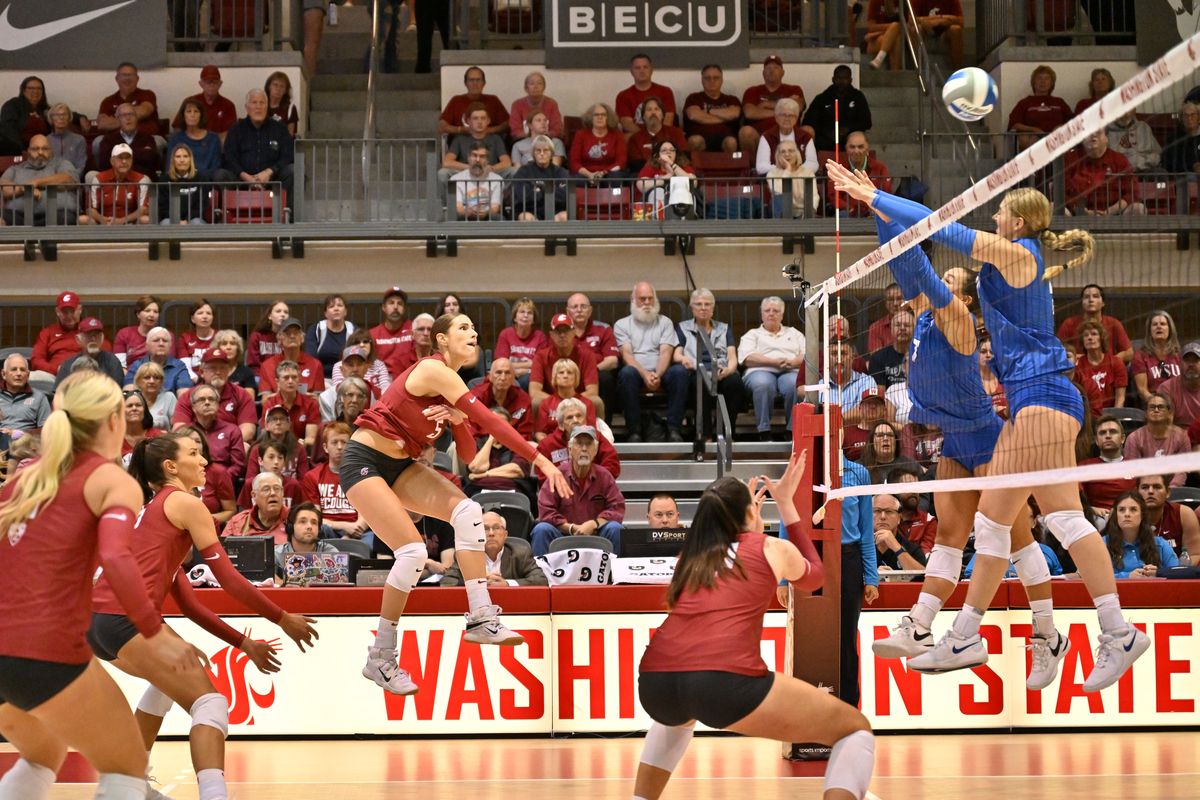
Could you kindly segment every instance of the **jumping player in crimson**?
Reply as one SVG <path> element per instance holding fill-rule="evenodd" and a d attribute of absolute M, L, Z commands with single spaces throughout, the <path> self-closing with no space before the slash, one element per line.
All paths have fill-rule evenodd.
<path fill-rule="evenodd" d="M 866 796 L 874 765 L 874 738 L 867 720 L 858 710 L 805 681 L 769 671 L 760 654 L 763 617 L 782 579 L 807 592 L 823 586 L 823 564 L 803 526 L 794 503 L 806 465 L 806 452 L 794 453 L 778 483 L 761 476 L 746 483 L 730 476 L 717 480 L 703 492 L 667 593 L 670 614 L 651 639 L 639 666 L 639 698 L 653 722 L 647 734 L 636 778 L 634 800 L 657 800 L 688 747 L 697 720 L 708 726 L 787 742 L 810 741 L 833 745 L 825 777 L 823 800 L 861 800 Z M 761 507 L 768 492 L 776 502 L 788 539 L 765 536 Z"/>
<path fill-rule="evenodd" d="M 465 580 L 469 607 L 465 640 L 482 644 L 517 645 L 525 640 L 499 621 L 500 607 L 492 603 L 487 587 L 481 507 L 441 475 L 414 460 L 450 426 L 459 458 L 469 462 L 477 451 L 466 419 L 539 469 L 561 497 L 572 494 L 562 473 L 503 419 L 489 412 L 469 391 L 456 370 L 475 361 L 477 335 L 469 316 L 447 313 L 436 320 L 430 333 L 437 353 L 422 359 L 403 372 L 376 403 L 359 416 L 355 433 L 345 450 L 339 474 L 344 493 L 373 531 L 394 551 L 395 561 L 386 582 L 376 638 L 362 673 L 387 691 L 402 695 L 415 693 L 419 688 L 397 662 L 397 626 L 410 592 L 422 573 L 427 557 L 427 546 L 406 512 L 410 510 L 450 522 L 454 529 L 456 558 Z"/>
<path fill-rule="evenodd" d="M 279 669 L 274 647 L 237 632 L 196 599 L 186 572 L 180 567 L 195 547 L 225 591 L 252 611 L 275 623 L 302 649 L 316 637 L 311 618 L 283 612 L 236 570 L 218 539 L 211 514 L 195 491 L 205 486 L 205 462 L 198 444 L 185 433 L 171 433 L 139 442 L 131 456 L 129 470 L 139 484 L 146 503 L 137 518 L 132 549 L 142 577 L 158 614 L 169 591 L 184 614 L 204 629 L 247 654 L 260 671 L 273 672 Z M 96 583 L 88 641 L 95 655 L 127 673 L 151 683 L 140 700 L 135 715 L 147 751 L 152 747 L 165 715 L 175 702 L 188 711 L 192 722 L 189 735 L 200 800 L 226 800 L 228 793 L 224 778 L 225 740 L 228 730 L 228 702 L 198 663 L 179 673 L 163 669 L 146 640 L 131 623 L 105 572 Z"/>
<path fill-rule="evenodd" d="M 988 474 L 998 475 L 1074 467 L 1074 444 L 1084 417 L 1082 397 L 1064 374 L 1072 365 L 1055 333 L 1050 279 L 1062 271 L 1088 262 L 1095 247 L 1091 236 L 1082 230 L 1056 234 L 1048 230 L 1053 207 L 1043 194 L 1029 187 L 1006 192 L 995 215 L 996 234 L 974 230 L 957 223 L 949 223 L 931 235 L 934 241 L 983 263 L 977 283 L 985 325 L 991 334 L 994 354 L 993 367 L 1009 398 L 1011 414 L 998 439 Z M 1094 667 L 1084 682 L 1084 691 L 1097 692 L 1114 683 L 1150 646 L 1149 638 L 1124 618 L 1104 540 L 1083 514 L 1076 483 L 1031 487 L 1047 527 L 1069 552 L 1096 607 L 1101 628 Z M 982 617 L 1007 569 L 1012 523 L 1030 491 L 1027 487 L 983 490 L 974 522 L 978 558 L 966 600 L 951 629 L 931 651 L 909 661 L 912 668 L 924 671 L 947 671 L 986 662 L 987 654 L 978 632 Z M 830 162 L 827 170 L 835 186 L 905 227 L 917 224 L 932 212 L 926 206 L 875 190 L 866 177 Z M 1042 246 L 1055 250 L 1082 250 L 1063 266 L 1045 267 Z M 931 281 L 924 282 L 922 291 L 937 292 Z"/>
<path fill-rule="evenodd" d="M 99 773 L 96 796 L 112 800 L 143 800 L 147 795 L 147 754 L 123 693 L 91 654 L 85 637 L 92 615 L 92 582 L 97 563 L 102 565 L 125 612 L 166 673 L 199 669 L 199 658 L 194 648 L 167 632 L 147 593 L 129 546 L 141 493 L 135 481 L 117 465 L 126 433 L 121 389 L 105 374 L 87 371 L 66 377 L 55 394 L 54 409 L 42 427 L 42 456 L 0 489 L 0 724 L 0 731 L 22 756 L 0 781 L 0 797 L 39 800 L 48 796 L 68 746 L 78 750 Z"/>

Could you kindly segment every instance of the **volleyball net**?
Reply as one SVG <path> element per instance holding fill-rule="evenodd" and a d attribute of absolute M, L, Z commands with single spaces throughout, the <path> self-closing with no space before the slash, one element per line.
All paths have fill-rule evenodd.
<path fill-rule="evenodd" d="M 920 480 L 920 494 L 1071 483 L 1106 486 L 1102 502 L 1112 502 L 1114 487 L 1135 489 L 1140 476 L 1164 476 L 1167 484 L 1200 486 L 1200 380 L 1200 350 L 1191 358 L 1187 345 L 1200 339 L 1200 198 L 1200 110 L 1186 99 L 1200 100 L 1200 37 L 1198 33 L 1115 87 L 1067 123 L 1040 138 L 1020 133 L 964 135 L 958 143 L 927 141 L 929 200 L 941 202 L 920 214 L 910 206 L 894 218 L 888 241 L 844 239 L 843 248 L 859 257 L 818 285 L 805 302 L 820 309 L 822 349 L 822 402 L 839 404 L 846 421 L 840 436 L 829 436 L 825 462 L 836 472 L 843 454 L 869 470 L 870 484 L 825 490 L 828 498 L 897 493 L 897 482 Z M 997 417 L 1008 419 L 1011 401 L 997 371 L 974 283 L 982 264 L 967 256 L 948 234 L 954 221 L 985 232 L 996 232 L 995 216 L 1006 193 L 1015 188 L 1038 189 L 1051 204 L 1050 232 L 1084 229 L 1093 239 L 1091 258 L 1073 270 L 1055 270 L 1081 253 L 1043 248 L 1055 314 L 1054 331 L 1064 346 L 1057 362 L 1082 399 L 1086 417 L 1073 448 L 1074 462 L 1046 469 L 1045 451 L 1055 445 L 1055 429 L 1025 435 L 1000 475 L 938 480 L 947 431 L 916 419 L 908 392 L 909 347 L 916 319 L 904 309 L 903 297 L 913 278 L 897 280 L 920 248 L 938 280 L 959 267 L 977 325 L 976 342 L 981 385 Z M 992 262 L 1015 286 L 1021 274 L 1020 256 L 1010 252 Z M 980 438 L 952 432 L 958 455 L 987 462 L 991 453 L 962 450 Z M 1019 390 L 1019 406 L 1058 403 L 1048 389 L 1046 397 Z M 988 302 L 1005 303 L 996 282 L 988 281 Z M 959 391 L 947 376 L 944 393 Z"/>

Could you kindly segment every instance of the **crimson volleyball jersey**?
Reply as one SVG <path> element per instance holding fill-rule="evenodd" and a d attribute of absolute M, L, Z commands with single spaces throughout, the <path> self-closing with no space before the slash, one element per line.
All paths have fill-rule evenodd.
<path fill-rule="evenodd" d="M 640 663 L 640 672 L 672 672 L 717 671 L 756 676 L 766 675 L 769 671 L 760 654 L 763 619 L 779 583 L 764 555 L 765 535 L 743 532 L 737 538 L 736 562 L 745 570 L 745 580 L 734 570 L 721 578 L 713 588 L 681 594 L 668 617 L 652 638 Z"/>
<path fill-rule="evenodd" d="M 432 445 L 446 429 L 445 423 L 433 421 L 424 416 L 424 410 L 436 405 L 448 404 L 447 400 L 439 395 L 424 397 L 410 395 L 406 388 L 407 379 L 415 368 L 426 359 L 436 359 L 444 364 L 445 360 L 439 353 L 419 361 L 408 368 L 390 385 L 381 398 L 357 418 L 355 425 L 378 433 L 401 444 L 409 457 L 418 457 L 425 445 Z"/>
<path fill-rule="evenodd" d="M 0 540 L 0 655 L 71 664 L 84 664 L 93 656 L 85 638 L 92 616 L 92 578 L 98 563 L 97 517 L 87 505 L 83 492 L 85 483 L 97 467 L 110 462 L 91 450 L 76 454 L 75 463 L 62 480 L 54 498 L 23 521 L 9 526 Z M 0 505 L 12 496 L 14 483 L 10 482 L 0 492 Z"/>
<path fill-rule="evenodd" d="M 175 574 L 190 551 L 193 543 L 189 532 L 172 524 L 165 512 L 166 499 L 179 490 L 173 486 L 168 486 L 155 494 L 139 513 L 131 543 L 133 554 L 151 602 L 160 611 Z M 102 573 L 95 586 L 93 593 L 94 612 L 123 615 L 126 611 L 114 592 L 106 576 Z"/>

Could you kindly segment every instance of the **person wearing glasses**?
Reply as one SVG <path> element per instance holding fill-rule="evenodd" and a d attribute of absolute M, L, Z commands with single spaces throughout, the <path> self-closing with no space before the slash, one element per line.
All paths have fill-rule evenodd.
<path fill-rule="evenodd" d="M 487 582 L 489 586 L 547 586 L 548 580 L 545 573 L 534 559 L 531 545 L 523 539 L 509 539 L 505 517 L 495 512 L 484 512 L 483 517 L 483 528 L 485 536 L 484 550 Z M 456 562 L 446 570 L 440 586 L 460 586 L 464 584 L 459 566 Z"/>
<path fill-rule="evenodd" d="M 284 504 L 284 489 L 282 477 L 276 473 L 264 471 L 255 476 L 252 482 L 252 504 L 249 508 L 234 515 L 226 525 L 223 532 L 223 536 L 273 536 L 275 545 L 287 544 L 287 516 Z"/>
<path fill-rule="evenodd" d="M 896 496 L 888 494 L 875 496 L 873 503 L 874 536 L 879 570 L 924 570 L 927 558 L 922 549 L 911 541 L 899 530 L 901 519 L 900 502 Z"/>

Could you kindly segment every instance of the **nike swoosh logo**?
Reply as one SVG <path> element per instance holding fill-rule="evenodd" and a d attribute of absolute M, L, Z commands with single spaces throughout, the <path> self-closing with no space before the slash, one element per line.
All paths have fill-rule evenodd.
<path fill-rule="evenodd" d="M 209 557 L 205 557 L 205 560 L 217 560 L 220 558 L 220 554 L 216 554 L 214 555 Z"/>
<path fill-rule="evenodd" d="M 125 0 L 109 7 L 81 13 L 26 28 L 18 28 L 11 23 L 8 18 L 11 5 L 0 11 L 0 50 L 12 52 L 24 49 L 65 32 L 131 4 L 136 0 Z"/>
<path fill-rule="evenodd" d="M 1132 635 L 1128 644 L 1123 646 L 1125 652 L 1130 652 L 1135 644 L 1137 640 L 1136 639 L 1136 634 Z"/>
<path fill-rule="evenodd" d="M 964 652 L 974 646 L 973 644 L 962 647 L 964 648 L 951 647 L 953 654 L 960 654 Z"/>

